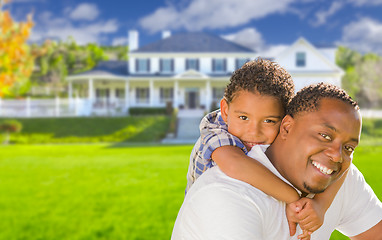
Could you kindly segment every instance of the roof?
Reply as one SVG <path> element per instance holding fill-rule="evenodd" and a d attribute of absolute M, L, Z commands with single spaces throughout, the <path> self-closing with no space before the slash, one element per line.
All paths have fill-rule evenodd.
<path fill-rule="evenodd" d="M 82 72 L 78 74 L 72 75 L 73 76 L 84 76 L 88 75 L 109 76 L 127 76 L 128 74 L 128 62 L 126 61 L 119 61 L 113 60 L 111 61 L 100 61 L 97 66 L 92 69 L 88 71 Z"/>
<path fill-rule="evenodd" d="M 186 33 L 179 33 L 150 44 L 144 46 L 132 52 L 138 53 L 155 52 L 241 52 L 254 53 L 254 50 L 237 44 L 233 42 L 224 39 L 218 36 L 207 33 L 197 32 L 190 32 Z"/>

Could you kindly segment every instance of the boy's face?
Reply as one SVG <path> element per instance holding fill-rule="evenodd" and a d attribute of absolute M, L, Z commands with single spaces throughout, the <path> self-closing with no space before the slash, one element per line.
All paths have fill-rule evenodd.
<path fill-rule="evenodd" d="M 242 90 L 236 93 L 231 103 L 228 104 L 223 98 L 221 101 L 221 111 L 222 117 L 228 126 L 228 132 L 239 138 L 245 145 L 248 151 L 255 145 L 271 144 L 278 134 L 281 121 L 284 115 L 284 110 L 279 99 L 272 96 L 262 95 L 256 92 L 254 93 Z"/>

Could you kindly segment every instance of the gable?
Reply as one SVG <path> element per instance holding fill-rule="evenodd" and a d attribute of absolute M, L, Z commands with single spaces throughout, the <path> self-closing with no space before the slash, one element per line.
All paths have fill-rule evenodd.
<path fill-rule="evenodd" d="M 326 73 L 335 72 L 339 73 L 344 72 L 335 64 L 334 59 L 331 59 L 325 55 L 303 38 L 299 38 L 294 44 L 278 56 L 276 57 L 275 61 L 279 63 L 279 64 L 287 69 L 291 72 L 328 72 Z M 296 61 L 297 55 L 302 52 L 305 56 L 305 66 L 297 66 Z"/>

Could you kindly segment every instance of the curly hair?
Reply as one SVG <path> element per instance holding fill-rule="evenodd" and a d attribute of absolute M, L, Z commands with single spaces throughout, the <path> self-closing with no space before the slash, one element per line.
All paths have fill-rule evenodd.
<path fill-rule="evenodd" d="M 230 81 L 225 90 L 224 97 L 228 104 L 232 102 L 237 92 L 243 90 L 251 92 L 256 92 L 262 95 L 266 95 L 275 97 L 279 99 L 284 109 L 286 109 L 287 105 L 294 94 L 294 84 L 290 75 L 287 71 L 276 63 L 266 59 L 256 58 L 258 59 L 246 63 L 240 68 L 235 71 L 231 77 Z"/>
<path fill-rule="evenodd" d="M 296 94 L 292 99 L 288 105 L 286 110 L 286 114 L 293 117 L 297 114 L 303 112 L 313 112 L 318 110 L 320 105 L 320 101 L 325 98 L 338 99 L 351 106 L 356 110 L 359 110 L 359 107 L 356 101 L 355 101 L 342 89 L 334 85 L 329 84 L 321 82 L 321 83 L 311 85 L 303 88 L 299 91 Z"/>

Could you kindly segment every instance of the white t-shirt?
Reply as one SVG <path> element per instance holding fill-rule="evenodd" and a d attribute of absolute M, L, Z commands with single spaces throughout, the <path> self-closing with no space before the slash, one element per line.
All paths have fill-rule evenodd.
<path fill-rule="evenodd" d="M 277 200 L 246 183 L 229 177 L 222 172 L 218 167 L 213 167 L 202 174 L 190 189 L 178 214 L 172 234 L 172 240 L 191 239 L 220 239 L 256 240 L 275 239 L 297 239 L 297 235 L 301 233 L 301 229 L 298 228 L 297 234 L 292 237 L 289 236 L 289 230 L 285 213 L 285 203 Z M 357 168 L 351 164 L 346 180 L 326 213 L 323 226 L 312 234 L 311 240 L 320 240 L 329 239 L 332 232 L 336 229 L 348 236 L 355 236 L 369 229 L 382 220 L 382 205 Z M 248 155 L 258 160 L 275 174 L 285 181 L 269 161 L 260 146 L 255 146 Z"/>

